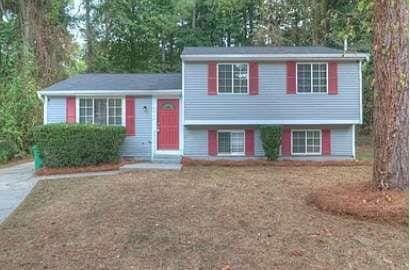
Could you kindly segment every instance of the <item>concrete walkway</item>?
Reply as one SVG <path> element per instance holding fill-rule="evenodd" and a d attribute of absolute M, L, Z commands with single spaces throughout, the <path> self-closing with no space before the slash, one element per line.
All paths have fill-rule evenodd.
<path fill-rule="evenodd" d="M 34 187 L 38 180 L 33 174 L 34 173 L 33 162 L 29 162 L 9 167 L 0 169 L 0 223 L 19 205 L 30 192 L 33 187 Z"/>
<path fill-rule="evenodd" d="M 71 174 L 44 176 L 36 177 L 34 174 L 33 162 L 25 163 L 6 168 L 0 169 L 0 223 L 19 205 L 30 192 L 37 182 L 40 180 L 87 177 L 111 175 L 142 170 L 181 170 L 181 164 L 165 163 L 152 163 L 146 162 L 125 165 L 118 170 L 114 171 L 94 172 Z"/>

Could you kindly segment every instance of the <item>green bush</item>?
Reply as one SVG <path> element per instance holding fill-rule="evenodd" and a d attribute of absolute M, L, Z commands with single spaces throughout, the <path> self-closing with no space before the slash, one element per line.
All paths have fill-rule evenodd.
<path fill-rule="evenodd" d="M 279 150 L 281 142 L 281 128 L 278 126 L 261 126 L 259 128 L 261 132 L 261 138 L 265 155 L 268 159 L 269 160 L 277 160 L 279 156 Z"/>
<path fill-rule="evenodd" d="M 18 148 L 16 144 L 13 140 L 0 139 L 0 163 L 4 163 L 15 156 L 18 152 Z"/>
<path fill-rule="evenodd" d="M 33 129 L 32 134 L 32 142 L 38 146 L 42 157 L 44 166 L 49 167 L 70 167 L 92 165 L 111 162 L 117 162 L 119 159 L 119 149 L 125 137 L 125 128 L 116 126 L 106 126 L 79 124 L 47 124 L 49 125 L 38 126 Z"/>

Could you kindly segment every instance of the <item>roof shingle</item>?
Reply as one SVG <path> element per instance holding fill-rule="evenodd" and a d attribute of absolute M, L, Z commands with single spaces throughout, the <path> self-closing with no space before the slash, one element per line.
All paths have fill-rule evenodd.
<path fill-rule="evenodd" d="M 124 90 L 167 90 L 182 89 L 182 78 L 180 73 L 148 74 L 112 74 L 108 73 L 104 74 L 100 73 L 89 73 L 87 74 L 80 74 L 54 84 L 43 90 L 46 91 L 56 91 L 79 90 Z"/>

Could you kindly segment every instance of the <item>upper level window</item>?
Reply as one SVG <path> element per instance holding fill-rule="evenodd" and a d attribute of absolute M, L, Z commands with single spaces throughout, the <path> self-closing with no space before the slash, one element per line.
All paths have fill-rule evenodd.
<path fill-rule="evenodd" d="M 79 103 L 79 123 L 88 123 L 106 125 L 122 125 L 122 98 L 80 98 Z"/>
<path fill-rule="evenodd" d="M 218 64 L 218 93 L 248 93 L 248 65 L 244 63 L 238 63 L 236 64 Z"/>
<path fill-rule="evenodd" d="M 297 64 L 297 89 L 298 93 L 327 93 L 327 63 L 304 63 L 302 64 Z"/>

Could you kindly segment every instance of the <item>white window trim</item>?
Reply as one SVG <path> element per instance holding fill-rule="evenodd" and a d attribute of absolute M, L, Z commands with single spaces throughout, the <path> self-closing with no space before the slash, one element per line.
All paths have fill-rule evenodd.
<path fill-rule="evenodd" d="M 311 156 L 322 155 L 322 130 L 320 129 L 291 129 L 291 154 L 297 156 Z M 320 141 L 319 142 L 320 152 L 316 153 L 308 153 L 307 150 L 307 131 L 319 131 L 319 137 Z M 295 131 L 304 131 L 305 133 L 305 152 L 303 153 L 295 153 L 293 150 L 293 132 Z"/>
<path fill-rule="evenodd" d="M 240 62 L 236 63 L 232 63 L 225 62 L 221 63 L 217 63 L 216 76 L 216 83 L 217 91 L 218 95 L 249 95 L 249 85 L 250 87 L 249 80 L 249 63 Z M 247 66 L 247 89 L 246 93 L 235 93 L 234 90 L 234 83 L 233 70 L 233 66 L 232 69 L 232 91 L 231 93 L 223 92 L 219 92 L 219 65 L 237 65 L 239 64 L 243 64 Z"/>
<path fill-rule="evenodd" d="M 328 94 L 329 86 L 329 77 L 328 66 L 328 62 L 296 62 L 296 86 L 296 93 L 302 95 L 308 94 L 309 95 L 326 95 Z M 313 69 L 312 65 L 314 64 L 326 64 L 326 92 L 313 92 Z M 311 79 L 310 92 L 299 92 L 298 87 L 298 65 L 300 64 L 310 64 L 311 66 Z"/>
<path fill-rule="evenodd" d="M 125 119 L 126 114 L 125 105 L 125 97 L 123 96 L 97 96 L 99 97 L 91 96 L 77 96 L 76 99 L 76 123 L 80 123 L 80 99 L 92 99 L 92 107 L 93 111 L 92 116 L 93 120 L 92 124 L 94 124 L 94 99 L 106 99 L 107 101 L 107 109 L 106 107 L 107 113 L 107 126 L 115 126 L 113 125 L 109 125 L 108 122 L 109 112 L 108 99 L 121 99 L 121 103 L 122 109 L 121 107 L 122 112 L 121 119 L 121 126 L 125 127 L 126 126 Z"/>
<path fill-rule="evenodd" d="M 246 137 L 245 130 L 243 129 L 218 129 L 217 132 L 217 142 L 216 140 L 217 146 L 217 156 L 245 156 L 246 146 L 246 140 L 245 135 Z M 239 133 L 239 132 L 243 133 L 243 145 L 244 151 L 242 152 L 221 153 L 219 153 L 219 133 L 223 133 L 224 132 L 234 132 Z"/>

